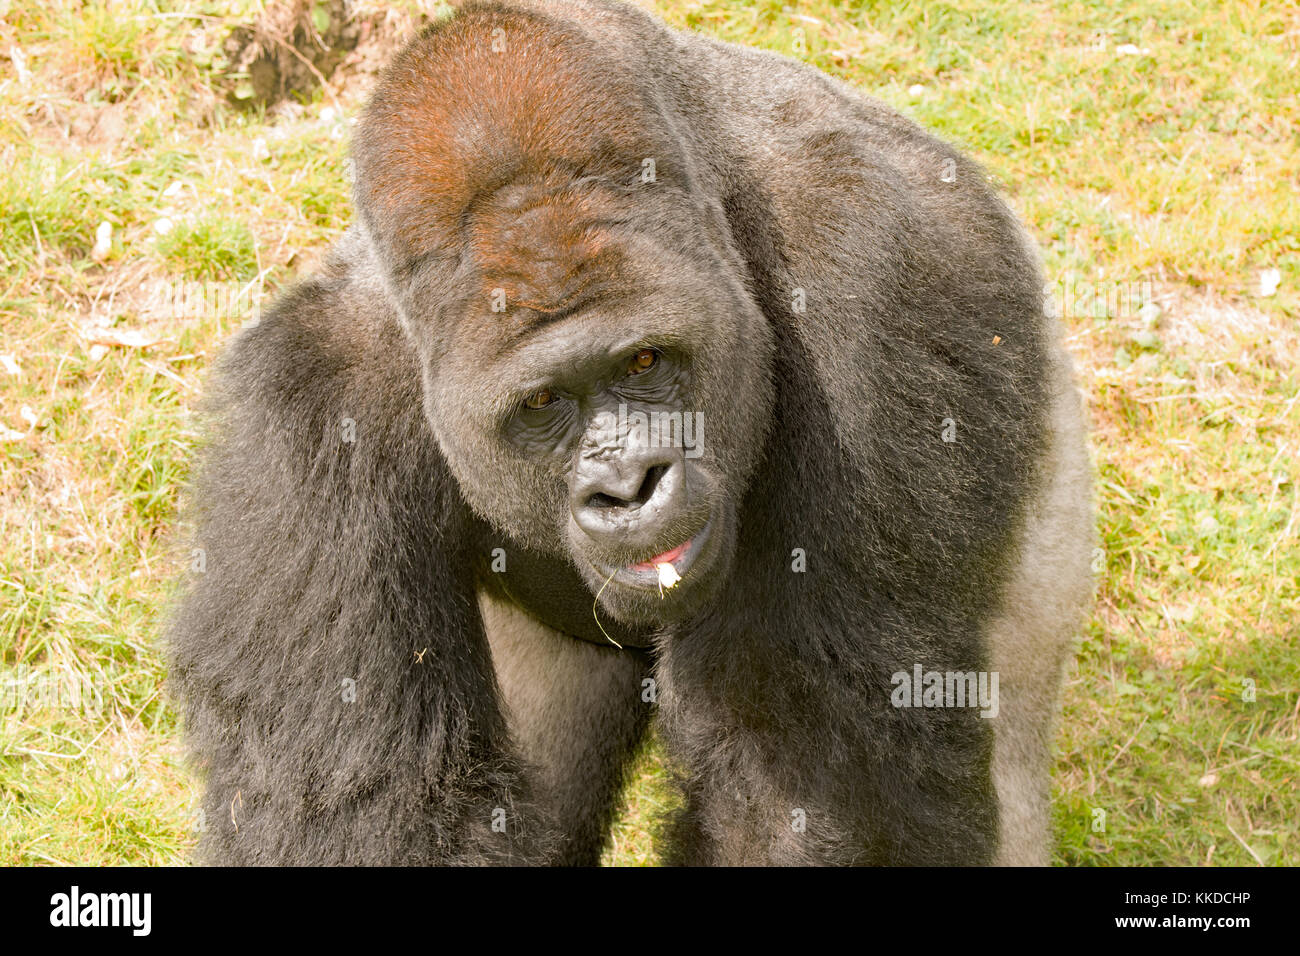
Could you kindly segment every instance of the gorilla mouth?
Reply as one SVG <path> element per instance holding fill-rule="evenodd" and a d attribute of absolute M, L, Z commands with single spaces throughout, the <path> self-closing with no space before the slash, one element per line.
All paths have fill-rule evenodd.
<path fill-rule="evenodd" d="M 712 521 L 708 521 L 698 532 L 675 547 L 642 562 L 635 563 L 619 569 L 614 579 L 626 585 L 661 591 L 658 565 L 670 564 L 678 575 L 684 578 L 703 552 L 712 527 Z"/>
<path fill-rule="evenodd" d="M 669 563 L 678 575 L 685 578 L 689 570 L 703 553 L 714 523 L 710 520 L 694 535 L 673 548 L 645 560 L 620 567 L 605 564 L 603 572 L 599 566 L 595 567 L 602 579 L 608 579 L 615 583 L 641 590 L 661 591 L 658 566 Z"/>

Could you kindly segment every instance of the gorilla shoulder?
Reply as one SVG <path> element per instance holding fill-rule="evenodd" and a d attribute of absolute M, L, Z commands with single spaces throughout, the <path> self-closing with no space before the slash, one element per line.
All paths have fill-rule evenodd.
<path fill-rule="evenodd" d="M 418 410 L 420 399 L 418 371 L 412 348 L 396 322 L 369 245 L 357 227 L 352 227 L 339 239 L 314 273 L 290 286 L 266 312 L 236 335 L 217 366 L 216 404 L 237 414 L 240 408 L 269 412 L 283 410 L 299 433 L 320 416 L 335 416 L 334 427 L 342 417 L 356 419 L 365 408 L 369 426 L 380 425 L 405 401 Z"/>

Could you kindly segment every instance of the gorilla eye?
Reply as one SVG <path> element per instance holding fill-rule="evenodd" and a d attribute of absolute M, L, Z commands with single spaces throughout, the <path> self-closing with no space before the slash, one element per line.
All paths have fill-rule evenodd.
<path fill-rule="evenodd" d="M 659 359 L 659 353 L 653 349 L 646 349 L 639 350 L 629 361 L 627 371 L 630 376 L 640 374 L 654 367 Z"/>
<path fill-rule="evenodd" d="M 531 395 L 523 401 L 523 405 L 529 409 L 536 410 L 541 409 L 551 404 L 555 399 L 554 393 L 547 389 L 541 389 Z"/>

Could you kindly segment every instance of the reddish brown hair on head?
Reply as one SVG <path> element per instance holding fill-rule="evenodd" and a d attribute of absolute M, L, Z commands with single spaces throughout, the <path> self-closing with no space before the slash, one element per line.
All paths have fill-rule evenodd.
<path fill-rule="evenodd" d="M 469 244 L 485 296 L 501 288 L 508 306 L 528 308 L 540 319 L 561 315 L 603 287 L 617 282 L 622 255 L 607 226 L 619 216 L 616 199 L 606 191 L 584 184 L 528 179 L 502 189 L 473 207 L 469 228 Z"/>
<path fill-rule="evenodd" d="M 564 210 L 554 198 L 549 207 L 519 196 L 506 203 L 485 203 L 486 224 L 468 234 L 471 208 L 511 183 L 529 182 L 553 198 L 576 181 L 587 178 L 632 187 L 644 158 L 654 157 L 661 167 L 667 145 L 644 120 L 654 108 L 645 98 L 644 84 L 628 84 L 592 41 L 573 27 L 539 13 L 474 3 L 425 31 L 387 71 L 361 120 L 356 139 L 357 198 L 372 232 L 398 269 L 429 253 L 455 256 L 467 245 L 509 271 L 517 239 L 502 231 L 510 205 L 535 220 L 540 232 L 562 251 L 546 268 L 559 279 L 579 257 L 599 252 L 579 220 L 566 221 Z M 537 291 L 517 282 L 516 293 L 535 300 Z M 557 294 L 564 299 L 566 284 L 560 281 Z M 581 203 L 567 207 L 579 216 Z"/>

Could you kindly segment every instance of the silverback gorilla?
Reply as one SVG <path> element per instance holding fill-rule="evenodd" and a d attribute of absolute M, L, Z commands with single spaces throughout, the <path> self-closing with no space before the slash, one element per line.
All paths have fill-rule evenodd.
<path fill-rule="evenodd" d="M 1029 240 L 975 165 L 889 109 L 797 62 L 671 30 L 639 9 L 601 0 L 469 4 L 425 30 L 390 66 L 359 121 L 353 146 L 357 219 L 322 266 L 230 345 L 211 386 L 211 437 L 193 487 L 196 546 L 204 555 L 170 627 L 171 678 L 206 785 L 203 859 L 228 864 L 598 863 L 631 759 L 654 723 L 678 798 L 658 830 L 660 858 L 676 864 L 971 864 L 1047 862 L 1050 747 L 1063 670 L 1091 592 L 1092 510 L 1081 408 Z"/>

